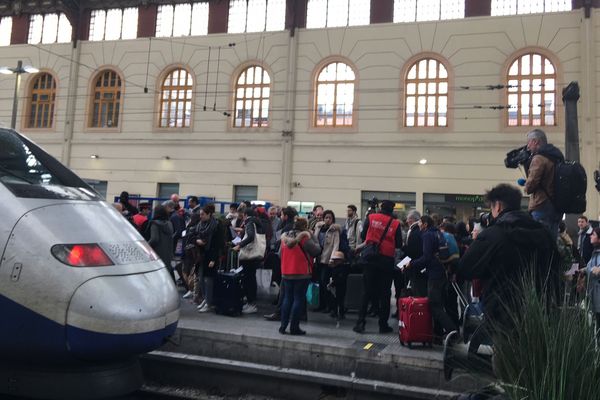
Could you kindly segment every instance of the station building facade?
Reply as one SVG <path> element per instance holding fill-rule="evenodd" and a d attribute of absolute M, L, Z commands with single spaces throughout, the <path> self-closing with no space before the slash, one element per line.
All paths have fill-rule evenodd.
<path fill-rule="evenodd" d="M 144 196 L 162 196 L 175 192 L 213 197 L 225 201 L 257 198 L 279 204 L 315 202 L 342 214 L 347 204 L 366 205 L 370 197 L 395 200 L 399 210 L 415 209 L 465 217 L 476 214 L 482 205 L 481 193 L 499 182 L 515 182 L 524 173 L 504 168 L 505 153 L 526 143 L 525 134 L 536 126 L 545 130 L 551 142 L 564 150 L 565 115 L 561 92 L 570 82 L 577 81 L 582 89 L 578 109 L 581 161 L 589 175 L 588 215 L 595 219 L 600 204 L 591 176 L 599 166 L 598 149 L 598 10 L 569 1 L 298 0 L 225 0 L 205 2 L 115 2 L 113 9 L 103 3 L 81 2 L 77 10 L 55 1 L 56 9 L 40 8 L 0 9 L 1 66 L 14 67 L 19 60 L 40 70 L 20 75 L 16 127 L 97 187 L 109 200 L 123 190 Z M 0 123 L 11 124 L 15 74 L 0 76 Z"/>

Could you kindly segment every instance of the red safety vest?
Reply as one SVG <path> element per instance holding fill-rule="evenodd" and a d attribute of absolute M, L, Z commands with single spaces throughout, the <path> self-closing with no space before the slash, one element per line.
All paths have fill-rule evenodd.
<path fill-rule="evenodd" d="M 392 217 L 381 213 L 373 214 L 368 216 L 369 220 L 369 224 L 365 242 L 377 244 L 380 240 L 387 225 Z M 386 234 L 386 235 L 379 248 L 379 253 L 385 256 L 394 257 L 395 253 L 395 242 L 396 232 L 400 225 L 400 223 L 397 219 L 393 219 Z"/>

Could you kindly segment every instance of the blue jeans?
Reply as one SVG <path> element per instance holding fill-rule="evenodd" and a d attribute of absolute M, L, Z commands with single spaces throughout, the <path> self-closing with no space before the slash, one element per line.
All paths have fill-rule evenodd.
<path fill-rule="evenodd" d="M 547 228 L 550 232 L 554 241 L 556 241 L 558 236 L 558 226 L 562 216 L 556 213 L 554 206 L 550 200 L 546 200 L 545 202 L 540 205 L 538 209 L 531 211 L 531 215 L 533 219 L 539 222 Z"/>
<path fill-rule="evenodd" d="M 310 279 L 289 279 L 283 278 L 281 287 L 282 291 L 283 299 L 281 307 L 281 327 L 284 331 L 290 322 L 291 330 L 295 330 L 299 329 L 299 323 L 300 319 L 304 313 L 304 309 L 306 304 L 306 295 L 307 289 Z"/>

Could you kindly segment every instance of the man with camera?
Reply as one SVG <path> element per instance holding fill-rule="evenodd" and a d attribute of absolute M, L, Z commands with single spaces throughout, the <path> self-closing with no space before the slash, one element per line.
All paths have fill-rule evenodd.
<path fill-rule="evenodd" d="M 390 313 L 391 286 L 394 268 L 394 261 L 395 249 L 402 247 L 402 234 L 399 221 L 393 215 L 395 203 L 385 199 L 381 204 L 381 213 L 370 213 L 364 221 L 361 235 L 364 243 L 361 253 L 361 259 L 366 259 L 363 271 L 363 280 L 365 289 L 361 303 L 358 320 L 353 330 L 358 333 L 364 333 L 368 304 L 371 299 L 376 300 L 378 306 L 379 326 L 379 333 L 392 333 L 392 328 L 387 324 Z M 365 258 L 367 253 L 372 253 L 372 257 Z"/>
<path fill-rule="evenodd" d="M 495 328 L 498 323 L 503 324 L 510 323 L 510 316 L 506 315 L 506 307 L 510 306 L 513 296 L 512 289 L 525 272 L 531 272 L 540 286 L 545 284 L 547 289 L 556 290 L 559 281 L 558 264 L 559 259 L 555 242 L 547 229 L 528 214 L 520 210 L 521 192 L 517 188 L 507 184 L 500 184 L 488 191 L 485 196 L 490 205 L 492 218 L 488 227 L 482 231 L 469 247 L 461 259 L 457 271 L 458 275 L 467 280 L 480 279 L 483 285 L 482 303 L 486 317 Z"/>
<path fill-rule="evenodd" d="M 532 154 L 527 171 L 527 178 L 524 184 L 526 193 L 530 195 L 528 209 L 534 219 L 542 224 L 549 229 L 555 241 L 558 235 L 558 224 L 562 216 L 556 210 L 552 200 L 554 193 L 555 164 L 564 161 L 564 157 L 561 151 L 553 145 L 548 143 L 545 132 L 540 129 L 533 129 L 527 135 L 527 150 Z"/>

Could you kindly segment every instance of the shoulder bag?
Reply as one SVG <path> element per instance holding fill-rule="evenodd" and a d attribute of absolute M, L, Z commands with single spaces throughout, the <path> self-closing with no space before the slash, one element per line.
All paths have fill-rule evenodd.
<path fill-rule="evenodd" d="M 264 259 L 266 248 L 266 235 L 258 233 L 256 228 L 256 224 L 254 224 L 255 230 L 255 237 L 253 241 L 244 247 L 240 249 L 239 256 L 239 261 L 246 261 Z M 245 234 L 244 239 L 247 238 L 247 234 Z"/>

